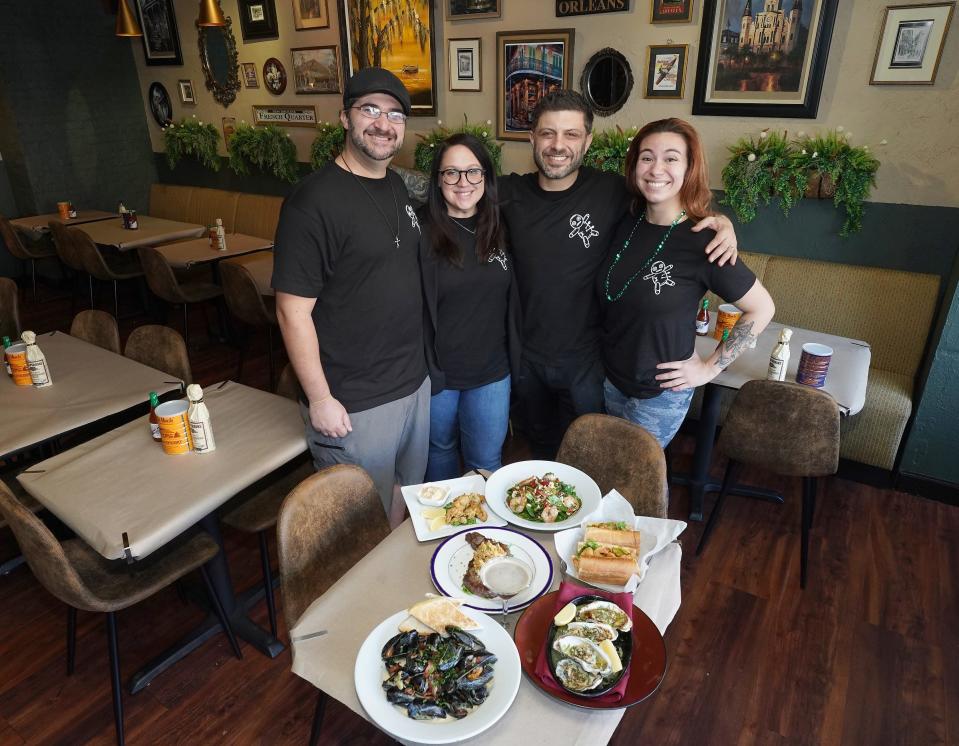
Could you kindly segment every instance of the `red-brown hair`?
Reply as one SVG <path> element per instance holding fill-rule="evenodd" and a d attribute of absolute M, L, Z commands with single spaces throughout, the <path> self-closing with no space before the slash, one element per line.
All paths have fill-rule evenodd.
<path fill-rule="evenodd" d="M 627 188 L 633 199 L 631 209 L 635 215 L 645 209 L 645 200 L 640 191 L 636 176 L 636 168 L 643 140 L 651 135 L 661 133 L 674 133 L 683 137 L 687 146 L 687 169 L 679 195 L 681 205 L 691 220 L 698 221 L 712 214 L 711 205 L 712 194 L 709 187 L 707 163 L 701 139 L 694 127 L 684 120 L 676 118 L 668 118 L 648 123 L 638 131 L 631 143 L 626 156 L 625 173 Z"/>

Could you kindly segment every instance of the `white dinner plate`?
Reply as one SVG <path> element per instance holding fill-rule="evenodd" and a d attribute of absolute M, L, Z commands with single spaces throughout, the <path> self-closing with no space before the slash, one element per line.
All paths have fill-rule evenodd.
<path fill-rule="evenodd" d="M 521 679 L 521 668 L 518 652 L 511 637 L 500 624 L 477 610 L 462 610 L 480 625 L 480 629 L 470 631 L 497 657 L 487 699 L 459 721 L 450 717 L 441 720 L 419 721 L 409 718 L 405 709 L 388 702 L 381 684 L 386 679 L 386 670 L 381 659 L 381 651 L 386 642 L 398 633 L 398 625 L 408 617 L 408 610 L 399 611 L 378 625 L 365 640 L 358 653 L 354 671 L 355 688 L 360 702 L 370 719 L 380 728 L 395 738 L 425 744 L 439 744 L 452 743 L 476 736 L 494 725 L 505 713 L 515 699 Z"/>
<path fill-rule="evenodd" d="M 509 523 L 520 527 L 542 531 L 559 531 L 579 525 L 584 517 L 598 509 L 602 496 L 599 488 L 592 478 L 574 467 L 556 462 L 531 460 L 513 463 L 502 467 L 493 474 L 486 483 L 486 500 L 492 511 Z M 506 503 L 507 490 L 532 476 L 541 477 L 551 471 L 562 481 L 572 485 L 582 502 L 581 509 L 565 520 L 552 523 L 547 523 L 528 520 L 512 513 Z"/>
<path fill-rule="evenodd" d="M 473 555 L 473 550 L 466 540 L 465 535 L 474 530 L 486 537 L 507 545 L 511 554 L 526 562 L 533 570 L 533 577 L 529 587 L 509 601 L 508 612 L 522 610 L 550 589 L 553 578 L 553 563 L 548 551 L 536 541 L 512 529 L 491 527 L 476 529 L 471 527 L 448 538 L 438 546 L 431 559 L 431 575 L 434 585 L 443 595 L 463 599 L 466 607 L 487 612 L 500 613 L 503 607 L 499 598 L 487 599 L 463 590 L 463 578 Z"/>
<path fill-rule="evenodd" d="M 422 511 L 430 507 L 419 503 L 417 496 L 422 484 L 401 487 L 401 491 L 409 512 L 417 540 L 423 542 L 451 536 L 467 528 L 477 528 L 485 526 L 506 526 L 506 521 L 487 507 L 486 510 L 488 517 L 487 521 L 467 526 L 456 526 L 446 525 L 436 531 L 430 531 L 428 522 L 422 515 Z M 428 483 L 449 487 L 447 503 L 465 493 L 473 493 L 485 494 L 486 482 L 480 474 L 454 479 Z"/>

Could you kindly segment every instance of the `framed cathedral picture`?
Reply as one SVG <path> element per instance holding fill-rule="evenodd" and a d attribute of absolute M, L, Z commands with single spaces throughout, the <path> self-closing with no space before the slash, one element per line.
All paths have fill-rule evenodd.
<path fill-rule="evenodd" d="M 839 0 L 704 0 L 699 52 L 692 112 L 700 115 L 753 116 L 793 118 L 816 118 L 833 29 Z"/>
<path fill-rule="evenodd" d="M 870 81 L 871 85 L 932 85 L 935 81 L 942 52 L 956 3 L 952 1 L 917 5 L 890 6 L 886 8 Z"/>

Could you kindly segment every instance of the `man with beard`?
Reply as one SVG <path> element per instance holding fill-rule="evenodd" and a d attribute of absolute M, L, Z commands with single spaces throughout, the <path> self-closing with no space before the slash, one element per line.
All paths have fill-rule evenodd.
<path fill-rule="evenodd" d="M 404 512 L 397 485 L 422 481 L 427 459 L 430 389 L 424 354 L 422 299 L 417 256 L 420 229 L 402 179 L 386 167 L 402 145 L 411 104 L 409 95 L 398 77 L 381 68 L 363 68 L 346 85 L 340 119 L 347 132 L 344 151 L 335 161 L 302 180 L 284 202 L 276 234 L 273 286 L 276 290 L 277 316 L 289 356 L 302 388 L 301 408 L 316 469 L 336 463 L 359 464 L 371 475 L 392 524 L 398 523 Z"/>
<path fill-rule="evenodd" d="M 594 286 L 597 271 L 608 251 L 616 226 L 629 209 L 630 200 L 623 176 L 580 166 L 592 139 L 593 111 L 582 95 L 570 90 L 558 90 L 544 96 L 533 110 L 530 136 L 537 173 L 504 175 L 499 182 L 501 210 L 507 224 L 519 287 L 523 319 L 523 353 L 519 378 L 514 383 L 534 458 L 552 459 L 569 424 L 576 416 L 604 411 L 604 371 L 600 355 L 600 309 Z M 712 260 L 735 259 L 735 236 L 729 219 L 719 215 L 702 221 L 693 229 L 712 228 L 718 232 L 706 250 Z"/>

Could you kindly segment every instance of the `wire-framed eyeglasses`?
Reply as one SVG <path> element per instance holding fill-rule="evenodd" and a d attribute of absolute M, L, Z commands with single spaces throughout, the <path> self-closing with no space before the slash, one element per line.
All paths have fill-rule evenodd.
<path fill-rule="evenodd" d="M 359 110 L 362 115 L 372 120 L 377 120 L 384 113 L 388 121 L 394 124 L 404 124 L 407 120 L 407 116 L 404 112 L 396 110 L 384 111 L 376 105 L 370 104 L 350 107 L 353 109 Z"/>
<path fill-rule="evenodd" d="M 450 168 L 440 171 L 443 182 L 448 185 L 455 185 L 459 183 L 461 176 L 465 175 L 467 182 L 474 185 L 481 183 L 485 175 L 485 171 L 481 168 L 476 167 L 467 169 L 460 169 Z"/>

